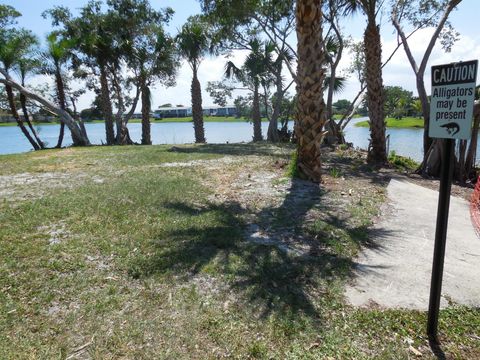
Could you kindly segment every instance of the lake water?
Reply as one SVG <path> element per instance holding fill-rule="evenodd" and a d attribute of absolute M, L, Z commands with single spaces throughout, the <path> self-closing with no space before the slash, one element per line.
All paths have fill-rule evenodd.
<path fill-rule="evenodd" d="M 248 142 L 252 140 L 253 131 L 251 123 L 245 122 L 234 122 L 230 123 L 220 122 L 206 122 L 205 127 L 207 142 L 212 143 L 225 143 Z M 386 132 L 390 135 L 389 151 L 394 150 L 398 154 L 410 157 L 417 161 L 421 161 L 422 155 L 423 129 L 390 129 Z M 153 123 L 151 130 L 153 144 L 182 144 L 194 142 L 193 123 Z M 9 127 L 0 127 L 0 154 L 6 154 L 26 152 L 33 149 L 16 125 Z M 358 147 L 366 149 L 369 141 L 369 128 L 355 127 L 354 123 L 365 120 L 366 118 L 353 119 L 346 129 L 346 140 Z M 41 139 L 51 146 L 56 144 L 60 125 L 43 125 L 37 127 Z M 94 144 L 100 144 L 105 141 L 105 127 L 103 123 L 85 124 L 90 140 Z M 137 142 L 141 141 L 141 123 L 132 123 L 128 125 L 132 140 Z M 64 145 L 72 144 L 68 128 L 65 137 Z M 262 128 L 264 136 L 266 135 L 268 124 L 264 122 Z"/>

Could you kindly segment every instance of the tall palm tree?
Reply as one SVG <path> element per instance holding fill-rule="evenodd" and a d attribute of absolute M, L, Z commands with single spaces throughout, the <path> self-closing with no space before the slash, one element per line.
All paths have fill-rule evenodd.
<path fill-rule="evenodd" d="M 62 75 L 63 71 L 63 67 L 67 62 L 71 55 L 70 51 L 73 46 L 73 40 L 62 37 L 56 32 L 52 32 L 47 37 L 47 49 L 42 54 L 43 66 L 44 72 L 55 77 L 57 100 L 58 104 L 63 111 L 67 109 L 66 103 L 65 82 Z M 64 136 L 65 123 L 61 121 L 60 131 L 56 147 L 61 148 Z"/>
<path fill-rule="evenodd" d="M 297 165 L 301 175 L 310 180 L 319 182 L 321 178 L 321 170 L 320 147 L 325 134 L 324 127 L 326 121 L 325 114 L 325 105 L 323 99 L 323 87 L 325 76 L 325 60 L 322 33 L 322 11 L 320 2 L 316 0 L 297 0 L 296 9 L 296 21 L 298 61 L 296 81 L 297 85 L 297 105 L 295 129 L 298 144 L 297 151 Z"/>
<path fill-rule="evenodd" d="M 270 71 L 274 78 L 273 82 L 275 86 L 275 91 L 273 103 L 273 112 L 269 122 L 269 126 L 267 132 L 267 140 L 273 142 L 278 142 L 280 139 L 278 128 L 278 120 L 280 116 L 282 104 L 284 100 L 285 94 L 293 83 L 292 82 L 284 88 L 284 78 L 282 74 L 283 65 L 292 63 L 295 57 L 289 49 L 285 46 L 277 50 L 277 57 L 270 65 Z"/>
<path fill-rule="evenodd" d="M 177 37 L 177 43 L 181 54 L 187 61 L 191 68 L 193 73 L 191 89 L 192 112 L 195 134 L 195 143 L 205 143 L 205 138 L 203 117 L 201 86 L 198 77 L 198 69 L 202 60 L 211 49 L 211 37 L 208 30 L 208 25 L 199 16 L 189 17 Z"/>
<path fill-rule="evenodd" d="M 106 145 L 112 145 L 119 141 L 117 138 L 123 135 L 118 127 L 117 130 L 117 136 L 115 136 L 114 124 L 115 120 L 113 113 L 112 96 L 112 91 L 109 80 L 111 76 L 112 71 L 116 71 L 121 57 L 119 53 L 120 49 L 115 41 L 115 31 L 118 31 L 118 25 L 113 22 L 112 16 L 108 16 L 102 9 L 102 3 L 98 1 L 90 1 L 85 6 L 80 9 L 80 15 L 74 18 L 67 9 L 67 14 L 62 14 L 58 17 L 55 9 L 49 12 L 52 17 L 54 23 L 63 23 L 64 29 L 65 37 L 72 40 L 75 44 L 75 49 L 74 66 L 79 67 L 85 65 L 99 73 L 101 105 L 105 119 Z"/>
<path fill-rule="evenodd" d="M 135 71 L 135 82 L 141 94 L 142 130 L 141 144 L 146 145 L 151 145 L 151 125 L 150 120 L 151 106 L 151 92 L 150 87 L 156 82 L 160 82 L 167 87 L 175 84 L 175 77 L 178 64 L 178 56 L 174 39 L 166 33 L 161 22 L 157 21 L 150 22 L 144 20 L 144 22 L 136 21 L 138 33 L 129 36 L 134 40 L 128 42 L 125 50 L 127 65 Z"/>
<path fill-rule="evenodd" d="M 17 70 L 22 86 L 25 87 L 25 82 L 28 75 L 37 73 L 40 67 L 40 63 L 38 59 L 31 57 L 32 54 L 28 54 L 17 60 Z M 33 126 L 31 121 L 27 107 L 27 100 L 26 96 L 22 93 L 20 93 L 20 104 L 24 115 L 24 119 L 34 137 L 41 149 L 45 149 L 45 145 L 40 138 L 36 130 Z"/>
<path fill-rule="evenodd" d="M 345 14 L 361 11 L 367 18 L 367 26 L 364 32 L 364 46 L 366 71 L 365 72 L 367 88 L 367 101 L 370 125 L 371 141 L 368 156 L 368 161 L 373 163 L 380 164 L 387 162 L 386 143 L 385 130 L 386 132 L 384 106 L 385 99 L 383 86 L 382 69 L 380 28 L 376 21 L 377 15 L 383 2 L 378 0 L 345 0 Z"/>
<path fill-rule="evenodd" d="M 17 30 L 9 29 L 2 32 L 0 36 L 0 61 L 5 72 L 7 74 L 18 65 L 18 60 L 28 53 L 29 49 L 36 41 L 34 35 L 23 30 Z M 35 150 L 41 149 L 41 147 L 25 126 L 23 121 L 19 115 L 16 107 L 13 89 L 9 84 L 5 84 L 5 87 L 9 104 L 13 117 L 15 118 L 20 129 Z"/>
<path fill-rule="evenodd" d="M 232 61 L 229 61 L 226 66 L 225 76 L 228 78 L 234 78 L 243 83 L 245 86 L 250 87 L 253 93 L 252 114 L 252 118 L 254 134 L 253 139 L 254 142 L 263 140 L 261 125 L 260 100 L 260 95 L 259 91 L 260 87 L 269 87 L 274 80 L 270 71 L 273 66 L 272 54 L 275 48 L 274 44 L 270 43 L 262 43 L 259 39 L 254 39 L 249 43 L 251 50 L 241 68 L 236 67 Z"/>
<path fill-rule="evenodd" d="M 165 86 L 171 86 L 176 82 L 174 81 L 178 64 L 174 39 L 167 34 L 161 25 L 157 25 L 147 37 L 149 39 L 143 43 L 148 45 L 144 47 L 138 46 L 133 50 L 135 56 L 131 57 L 137 65 L 139 70 L 138 80 L 141 93 L 142 113 L 142 138 L 141 142 L 144 146 L 152 144 L 150 132 L 151 126 L 150 122 L 151 104 L 151 92 L 150 88 L 154 82 L 159 81 Z"/>

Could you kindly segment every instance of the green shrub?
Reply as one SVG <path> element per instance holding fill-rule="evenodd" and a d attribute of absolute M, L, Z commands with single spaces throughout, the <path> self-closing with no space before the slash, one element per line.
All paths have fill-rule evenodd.
<path fill-rule="evenodd" d="M 412 171 L 418 168 L 419 164 L 411 158 L 398 155 L 397 155 L 395 151 L 391 151 L 388 158 L 390 164 L 396 168 L 402 170 L 408 170 Z"/>

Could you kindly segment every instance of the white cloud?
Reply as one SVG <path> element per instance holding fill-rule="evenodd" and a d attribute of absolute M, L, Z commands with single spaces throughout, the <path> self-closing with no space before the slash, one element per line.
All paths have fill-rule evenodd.
<path fill-rule="evenodd" d="M 160 85 L 155 86 L 152 92 L 153 110 L 162 104 L 169 103 L 173 105 L 177 105 L 181 104 L 187 106 L 191 105 L 191 97 L 190 92 L 192 73 L 191 69 L 186 61 L 182 61 L 176 82 L 176 86 L 168 88 Z M 230 60 L 234 62 L 237 66 L 241 66 L 248 52 L 243 50 L 233 51 L 230 57 L 223 56 L 215 57 L 207 57 L 201 64 L 199 70 L 198 77 L 202 87 L 202 98 L 204 106 L 213 105 L 213 101 L 205 90 L 209 81 L 220 81 L 224 74 L 226 62 Z"/>

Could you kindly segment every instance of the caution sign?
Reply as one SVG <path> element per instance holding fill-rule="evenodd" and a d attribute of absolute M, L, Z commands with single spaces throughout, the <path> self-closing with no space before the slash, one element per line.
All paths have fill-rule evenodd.
<path fill-rule="evenodd" d="M 469 139 L 471 135 L 475 88 L 477 75 L 478 61 L 474 61 L 462 62 L 440 65 L 432 67 L 432 88 L 430 114 L 429 129 L 429 136 L 435 138 L 460 139 Z"/>

